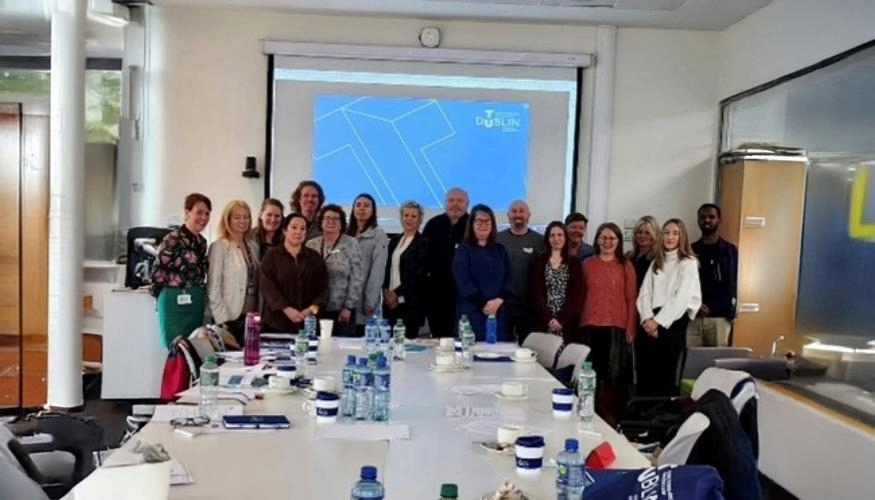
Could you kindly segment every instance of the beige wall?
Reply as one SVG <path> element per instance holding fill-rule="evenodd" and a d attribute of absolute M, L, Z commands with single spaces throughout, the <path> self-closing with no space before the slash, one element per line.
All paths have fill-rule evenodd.
<path fill-rule="evenodd" d="M 377 18 L 351 18 L 270 12 L 167 8 L 151 8 L 148 15 L 147 112 L 144 139 L 144 204 L 140 223 L 162 224 L 178 213 L 184 194 L 197 189 L 212 197 L 217 212 L 231 198 L 242 198 L 256 205 L 262 198 L 263 184 L 240 177 L 245 155 L 257 155 L 259 169 L 263 169 L 267 67 L 260 43 L 263 38 L 316 42 L 418 46 L 417 33 L 426 24 L 442 28 L 442 46 L 448 48 L 594 53 L 595 31 L 593 27 Z M 716 86 L 718 33 L 666 30 L 619 29 L 609 208 L 609 218 L 618 221 L 650 212 L 662 217 L 674 216 L 691 217 L 691 211 L 710 193 L 712 162 L 716 133 Z M 582 151 L 578 205 L 584 206 L 589 125 L 586 112 L 581 137 Z M 584 107 L 587 114 L 592 104 L 592 71 L 587 71 L 584 87 Z"/>
<path fill-rule="evenodd" d="M 721 99 L 751 88 L 805 67 L 874 39 L 875 0 L 772 0 L 768 5 L 732 26 L 721 33 L 721 49 L 722 59 L 718 94 Z"/>

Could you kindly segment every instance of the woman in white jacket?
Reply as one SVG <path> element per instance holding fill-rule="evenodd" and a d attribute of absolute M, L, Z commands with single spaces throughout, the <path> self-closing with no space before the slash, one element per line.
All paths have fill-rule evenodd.
<path fill-rule="evenodd" d="M 251 225 L 251 210 L 244 201 L 234 200 L 225 206 L 218 228 L 218 239 L 211 244 L 209 251 L 209 266 L 207 288 L 210 309 L 215 324 L 223 324 L 234 336 L 240 345 L 244 345 L 245 320 L 247 312 L 258 311 L 257 282 L 259 259 L 259 251 L 257 243 L 248 236 Z"/>
<path fill-rule="evenodd" d="M 637 300 L 637 307 L 642 328 L 636 338 L 635 346 L 637 379 L 636 395 L 665 396 L 678 394 L 678 364 L 686 342 L 685 331 L 690 320 L 694 318 L 701 305 L 701 296 L 698 272 L 698 261 L 693 253 L 685 227 L 681 219 L 670 219 L 662 226 L 662 248 L 658 251 L 643 280 Z"/>

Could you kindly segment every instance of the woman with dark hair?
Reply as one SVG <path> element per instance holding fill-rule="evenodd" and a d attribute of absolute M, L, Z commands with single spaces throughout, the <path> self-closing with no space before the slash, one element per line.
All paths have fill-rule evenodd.
<path fill-rule="evenodd" d="M 209 271 L 207 285 L 210 311 L 215 324 L 224 324 L 240 345 L 244 345 L 245 322 L 246 314 L 258 310 L 257 282 L 259 261 L 257 244 L 248 236 L 251 225 L 251 212 L 248 204 L 240 200 L 233 200 L 226 205 L 218 226 L 218 239 L 211 244 L 209 251 Z"/>
<path fill-rule="evenodd" d="M 274 198 L 267 198 L 262 203 L 257 223 L 255 227 L 251 229 L 249 236 L 258 246 L 259 251 L 258 254 L 259 259 L 263 258 L 268 249 L 279 245 L 283 243 L 283 236 L 281 228 L 284 208 L 282 202 Z"/>
<path fill-rule="evenodd" d="M 633 248 L 626 256 L 632 263 L 636 273 L 636 283 L 639 290 L 647 270 L 658 252 L 660 247 L 659 234 L 660 234 L 659 225 L 656 219 L 652 216 L 647 215 L 641 217 L 634 226 L 633 235 Z"/>
<path fill-rule="evenodd" d="M 173 339 L 179 336 L 187 337 L 195 329 L 204 324 L 205 302 L 205 284 L 208 270 L 207 249 L 207 240 L 200 234 L 209 223 L 211 210 L 211 200 L 201 193 L 193 193 L 186 196 L 184 204 L 184 224 L 166 235 L 159 246 L 152 277 L 151 294 L 157 298 L 158 319 L 162 345 L 168 347 Z"/>
<path fill-rule="evenodd" d="M 346 214 L 339 205 L 329 204 L 321 208 L 316 220 L 323 234 L 307 241 L 306 246 L 316 251 L 321 257 L 327 269 L 329 278 L 328 297 L 324 310 L 320 314 L 320 318 L 334 320 L 333 335 L 349 337 L 355 335 L 356 310 L 361 299 L 362 285 L 364 277 L 362 256 L 356 239 L 346 234 Z"/>
<path fill-rule="evenodd" d="M 356 197 L 353 204 L 353 211 L 349 226 L 346 232 L 358 241 L 363 263 L 363 276 L 362 295 L 358 306 L 357 325 L 362 334 L 367 319 L 372 316 L 380 305 L 382 300 L 381 294 L 386 265 L 389 239 L 383 230 L 377 226 L 376 202 L 370 194 L 363 193 Z"/>
<path fill-rule="evenodd" d="M 316 181 L 310 180 L 305 180 L 300 182 L 291 195 L 290 206 L 292 212 L 303 215 L 307 221 L 307 241 L 321 234 L 321 228 L 316 220 L 317 216 L 325 201 L 325 196 L 323 188 Z"/>
<path fill-rule="evenodd" d="M 645 334 L 636 337 L 637 394 L 649 396 L 672 396 L 678 394 L 678 362 L 686 343 L 686 331 L 689 321 L 695 317 L 701 305 L 701 294 L 698 273 L 698 261 L 693 253 L 686 229 L 681 219 L 668 219 L 662 228 L 662 244 L 646 274 L 637 298 L 637 309 Z"/>
<path fill-rule="evenodd" d="M 552 333 L 564 337 L 566 341 L 570 341 L 577 329 L 580 299 L 583 289 L 582 273 L 579 259 L 569 253 L 569 239 L 564 224 L 560 221 L 553 221 L 547 226 L 544 236 L 544 247 L 549 250 L 534 257 L 530 271 L 531 296 L 536 314 L 535 331 Z"/>
<path fill-rule="evenodd" d="M 630 261 L 626 259 L 622 251 L 622 231 L 615 223 L 603 223 L 596 231 L 594 256 L 583 261 L 582 267 L 586 292 L 584 299 L 580 323 L 581 331 L 577 340 L 591 348 L 589 357 L 597 374 L 596 410 L 612 427 L 621 416 L 627 400 L 626 388 L 631 381 L 632 360 L 631 347 L 636 335 L 636 305 L 637 289 L 634 269 Z"/>
<path fill-rule="evenodd" d="M 487 316 L 496 315 L 498 322 L 498 341 L 510 341 L 506 309 L 501 307 L 506 299 L 513 296 L 512 277 L 510 262 L 506 249 L 496 242 L 497 228 L 493 211 L 487 205 L 479 204 L 474 206 L 468 219 L 464 241 L 456 249 L 453 262 L 453 274 L 458 289 L 457 308 L 457 316 L 467 315 L 478 341 L 485 340 Z"/>
<path fill-rule="evenodd" d="M 324 304 L 328 294 L 328 276 L 325 264 L 317 252 L 304 246 L 308 221 L 302 214 L 290 214 L 284 218 L 281 227 L 283 238 L 282 245 L 269 249 L 261 263 L 259 284 L 264 306 L 263 321 L 266 331 L 286 332 L 290 333 L 301 330 L 305 317 L 318 314 L 320 307 Z"/>

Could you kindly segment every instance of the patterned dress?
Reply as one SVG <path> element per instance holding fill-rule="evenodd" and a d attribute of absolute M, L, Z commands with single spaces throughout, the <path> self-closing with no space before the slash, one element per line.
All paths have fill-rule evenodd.
<path fill-rule="evenodd" d="M 205 286 L 208 267 L 207 252 L 207 241 L 203 236 L 194 234 L 187 227 L 183 226 L 166 235 L 159 247 L 152 279 L 151 292 L 158 300 L 158 318 L 162 344 L 167 347 L 176 336 L 187 336 L 195 329 L 203 325 L 205 306 Z"/>

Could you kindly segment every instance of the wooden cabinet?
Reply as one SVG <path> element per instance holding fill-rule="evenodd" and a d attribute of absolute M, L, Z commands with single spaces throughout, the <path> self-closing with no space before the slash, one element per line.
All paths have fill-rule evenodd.
<path fill-rule="evenodd" d="M 33 407 L 43 405 L 46 401 L 48 277 L 48 216 L 49 194 L 48 149 L 49 117 L 46 109 L 35 105 L 23 107 L 19 104 L 0 104 L 0 214 L 0 234 L 5 235 L 0 240 L 0 407 Z"/>
<path fill-rule="evenodd" d="M 785 160 L 745 160 L 722 165 L 720 175 L 720 203 L 722 210 L 721 234 L 726 239 L 737 243 L 739 251 L 738 304 L 738 317 L 733 326 L 733 345 L 753 348 L 755 355 L 768 355 L 775 337 L 783 335 L 787 341 L 783 348 L 799 348 L 799 342 L 795 336 L 795 324 L 807 164 L 796 159 Z"/>

